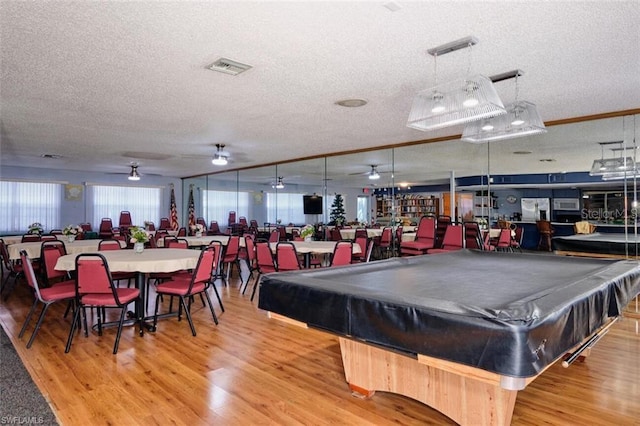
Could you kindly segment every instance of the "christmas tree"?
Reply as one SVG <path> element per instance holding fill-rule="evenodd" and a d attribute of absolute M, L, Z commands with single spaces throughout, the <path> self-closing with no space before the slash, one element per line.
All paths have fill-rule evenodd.
<path fill-rule="evenodd" d="M 336 194 L 333 202 L 331 208 L 330 219 L 331 223 L 339 226 L 345 223 L 346 219 L 345 218 L 344 202 L 343 198 L 341 194 Z"/>

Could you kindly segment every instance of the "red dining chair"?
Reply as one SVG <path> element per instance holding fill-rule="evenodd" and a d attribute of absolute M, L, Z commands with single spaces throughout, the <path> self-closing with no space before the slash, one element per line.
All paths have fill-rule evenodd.
<path fill-rule="evenodd" d="M 185 249 L 189 249 L 188 241 L 186 239 L 182 238 L 175 238 L 169 239 L 165 238 L 165 247 L 170 248 Z"/>
<path fill-rule="evenodd" d="M 421 218 L 416 231 L 416 237 L 414 241 L 402 241 L 400 244 L 400 250 L 401 256 L 409 256 L 426 254 L 428 250 L 434 248 L 435 240 L 435 233 L 436 219 L 432 216 L 423 216 Z"/>
<path fill-rule="evenodd" d="M 169 218 L 164 217 L 160 219 L 160 223 L 158 227 L 158 230 L 170 230 L 171 228 L 171 226 Z"/>
<path fill-rule="evenodd" d="M 207 235 L 219 235 L 223 234 L 220 229 L 219 226 L 218 222 L 214 220 L 215 221 L 211 221 L 209 227 L 207 231 Z"/>
<path fill-rule="evenodd" d="M 443 215 L 439 215 L 436 220 L 436 226 L 434 248 L 442 248 L 445 233 L 448 227 L 452 223 L 450 216 Z"/>
<path fill-rule="evenodd" d="M 389 258 L 393 252 L 393 231 L 391 227 L 384 227 L 380 238 L 377 243 L 377 257 L 382 258 Z"/>
<path fill-rule="evenodd" d="M 42 237 L 38 234 L 25 234 L 22 236 L 21 243 L 34 242 L 40 242 Z"/>
<path fill-rule="evenodd" d="M 298 270 L 302 269 L 298 255 L 295 246 L 290 242 L 285 241 L 277 242 L 276 249 L 276 266 L 278 272 Z"/>
<path fill-rule="evenodd" d="M 446 228 L 441 247 L 439 248 L 428 249 L 427 252 L 429 254 L 441 253 L 453 251 L 460 250 L 464 247 L 464 227 L 461 225 L 454 225 L 450 224 Z"/>
<path fill-rule="evenodd" d="M 111 219 L 109 218 L 103 218 L 101 221 L 98 234 L 98 237 L 102 239 L 103 238 L 112 238 L 113 234 L 114 234 L 113 229 L 113 224 Z"/>
<path fill-rule="evenodd" d="M 98 333 L 102 336 L 104 317 L 104 310 L 109 309 L 120 309 L 120 314 L 117 332 L 113 350 L 113 354 L 117 353 L 123 326 L 128 305 L 139 300 L 140 290 L 136 288 L 119 288 L 115 286 L 106 260 L 101 253 L 82 253 L 77 256 L 75 261 L 76 281 L 76 308 L 66 346 L 65 353 L 70 351 L 76 327 L 82 317 L 85 337 L 88 337 L 88 328 L 86 314 L 86 307 L 96 307 Z M 144 329 L 141 324 L 140 335 L 142 335 Z"/>
<path fill-rule="evenodd" d="M 236 235 L 229 237 L 225 250 L 222 256 L 222 269 L 221 273 L 226 273 L 226 282 L 228 282 L 231 277 L 232 273 L 233 265 L 237 266 L 238 273 L 240 274 L 239 251 L 240 237 Z"/>
<path fill-rule="evenodd" d="M 496 245 L 496 251 L 513 251 L 511 244 L 511 228 L 501 228 Z"/>
<path fill-rule="evenodd" d="M 178 230 L 177 237 L 185 237 L 187 236 L 187 232 L 186 227 L 180 227 Z"/>
<path fill-rule="evenodd" d="M 192 335 L 196 337 L 196 332 L 191 315 L 191 302 L 194 295 L 203 294 L 206 299 L 215 324 L 219 324 L 209 295 L 207 291 L 211 281 L 216 259 L 217 257 L 216 253 L 221 246 L 211 245 L 201 251 L 197 265 L 190 276 L 178 276 L 168 281 L 159 284 L 156 288 L 156 306 L 154 316 L 153 328 L 157 329 L 158 312 L 160 304 L 160 297 L 163 295 L 179 297 L 180 303 L 178 310 L 178 319 L 180 322 L 183 309 L 191 329 Z"/>
<path fill-rule="evenodd" d="M 276 272 L 277 270 L 272 250 L 269 242 L 265 240 L 256 241 L 256 260 L 258 273 L 252 289 L 251 301 L 253 301 L 258 284 L 262 275 L 264 274 Z"/>
<path fill-rule="evenodd" d="M 269 242 L 274 244 L 279 242 L 280 240 L 280 232 L 277 230 L 279 229 L 276 229 L 272 230 L 269 236 Z"/>
<path fill-rule="evenodd" d="M 125 234 L 127 233 L 129 227 L 133 226 L 131 215 L 129 211 L 121 211 L 120 214 L 119 220 L 119 224 L 118 226 L 121 232 Z"/>
<path fill-rule="evenodd" d="M 352 260 L 353 248 L 353 243 L 350 241 L 338 241 L 336 244 L 330 260 L 330 266 L 335 266 L 346 265 L 351 264 Z"/>
<path fill-rule="evenodd" d="M 464 227 L 464 232 L 465 248 L 469 249 L 478 250 L 485 250 L 483 243 L 482 235 L 481 231 L 477 222 L 473 221 L 467 221 L 463 223 Z"/>
<path fill-rule="evenodd" d="M 236 223 L 236 212 L 234 211 L 229 211 L 228 220 L 228 226 L 230 226 Z"/>
<path fill-rule="evenodd" d="M 123 249 L 121 245 L 120 240 L 116 239 L 106 239 L 100 241 L 98 245 L 98 251 L 118 250 Z M 136 276 L 136 272 L 112 272 L 111 275 L 112 279 L 118 283 L 123 280 L 127 280 L 127 287 L 131 287 L 131 280 L 135 280 Z"/>
<path fill-rule="evenodd" d="M 0 255 L 4 266 L 3 275 L 5 269 L 8 273 L 5 279 L 3 279 L 1 288 L 0 289 L 0 295 L 4 294 L 4 301 L 8 300 L 9 297 L 16 285 L 20 277 L 24 275 L 24 267 L 21 260 L 14 261 L 10 259 L 7 247 L 5 241 L 0 238 Z M 38 273 L 40 272 L 40 264 L 37 262 L 32 262 L 33 269 Z"/>
<path fill-rule="evenodd" d="M 55 265 L 59 257 L 67 254 L 65 245 L 63 241 L 56 240 L 54 241 L 44 241 L 41 245 L 40 264 L 42 275 L 44 282 L 47 286 L 51 286 L 55 281 L 60 280 L 65 281 L 69 279 L 68 272 L 55 269 Z"/>
<path fill-rule="evenodd" d="M 524 231 L 523 227 L 519 226 L 516 226 L 514 230 L 514 234 L 511 240 L 511 247 L 512 251 L 515 249 L 522 253 L 522 251 L 521 247 L 523 238 Z"/>
<path fill-rule="evenodd" d="M 355 240 L 355 244 L 357 244 L 360 248 L 361 252 L 357 254 L 352 254 L 352 263 L 363 263 L 367 261 L 366 259 L 370 245 L 373 246 L 373 242 L 369 238 L 361 236 L 357 236 Z"/>
<path fill-rule="evenodd" d="M 342 236 L 340 232 L 340 229 L 336 227 L 335 227 L 330 230 L 330 237 L 331 241 L 337 241 L 335 242 L 342 240 Z"/>
<path fill-rule="evenodd" d="M 38 305 L 42 304 L 43 306 L 31 336 L 26 346 L 30 348 L 41 326 L 46 313 L 51 304 L 62 301 L 66 301 L 72 304 L 76 294 L 75 285 L 75 281 L 69 280 L 60 282 L 45 288 L 41 288 L 29 258 L 25 250 L 20 251 L 22 265 L 25 265 L 24 272 L 27 283 L 34 293 L 34 302 L 17 337 L 22 338 Z M 57 250 L 54 246 L 53 250 Z"/>
<path fill-rule="evenodd" d="M 244 283 L 244 287 L 241 294 L 244 294 L 248 285 L 249 281 L 253 278 L 253 273 L 258 271 L 257 259 L 255 243 L 253 238 L 247 235 L 245 238 L 245 257 L 244 259 L 246 263 L 249 274 L 248 274 L 246 282 Z M 240 276 L 241 280 L 242 285 L 242 276 Z"/>

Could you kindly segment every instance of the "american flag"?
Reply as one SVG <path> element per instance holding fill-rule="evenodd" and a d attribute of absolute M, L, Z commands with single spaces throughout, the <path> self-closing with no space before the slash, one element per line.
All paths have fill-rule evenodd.
<path fill-rule="evenodd" d="M 193 187 L 190 187 L 190 190 L 188 204 L 188 229 L 191 229 L 191 226 L 195 226 L 196 222 L 195 213 L 195 207 L 193 195 Z"/>
<path fill-rule="evenodd" d="M 174 188 L 172 186 L 170 196 L 170 228 L 175 231 L 178 230 L 179 226 L 177 210 L 177 206 L 176 205 Z"/>

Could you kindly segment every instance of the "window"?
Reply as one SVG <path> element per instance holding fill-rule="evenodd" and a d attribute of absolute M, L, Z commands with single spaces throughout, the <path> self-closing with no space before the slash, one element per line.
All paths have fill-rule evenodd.
<path fill-rule="evenodd" d="M 2 208 L 0 212 L 0 233 L 25 233 L 31 223 L 38 222 L 47 230 L 60 227 L 60 216 L 62 193 L 62 184 L 54 183 L 9 181 L 0 181 L 0 204 Z"/>
<path fill-rule="evenodd" d="M 102 218 L 111 218 L 114 226 L 118 226 L 121 211 L 130 211 L 133 225 L 143 226 L 144 221 L 152 221 L 158 225 L 161 214 L 161 208 L 162 196 L 161 189 L 157 187 L 140 187 L 91 185 L 88 196 L 91 201 L 88 205 L 92 206 L 92 212 L 88 213 L 88 217 L 92 217 L 92 224 L 100 224 Z"/>
<path fill-rule="evenodd" d="M 357 218 L 358 222 L 363 223 L 367 223 L 369 220 L 369 214 L 368 216 L 369 208 L 369 196 L 358 196 L 357 201 Z"/>
<path fill-rule="evenodd" d="M 208 190 L 203 190 L 202 195 L 203 217 L 207 220 L 211 221 L 216 220 L 221 226 L 226 226 L 230 211 L 236 211 L 236 220 L 241 216 L 247 216 L 249 209 L 249 192 Z"/>
<path fill-rule="evenodd" d="M 266 193 L 267 217 L 267 221 L 271 223 L 276 223 L 279 219 L 283 225 L 289 223 L 298 224 L 305 224 L 305 219 L 303 201 L 303 194 L 297 193 Z"/>

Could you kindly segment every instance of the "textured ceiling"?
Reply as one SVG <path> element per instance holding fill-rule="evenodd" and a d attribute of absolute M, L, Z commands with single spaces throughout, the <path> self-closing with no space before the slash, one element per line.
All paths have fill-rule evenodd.
<path fill-rule="evenodd" d="M 126 173 L 129 162 L 139 161 L 141 172 L 181 177 L 329 153 L 383 146 L 462 133 L 460 127 L 426 133 L 405 127 L 414 93 L 435 84 L 433 59 L 425 50 L 472 34 L 481 41 L 470 52 L 459 51 L 438 58 L 438 81 L 463 77 L 468 72 L 490 75 L 521 68 L 520 97 L 536 104 L 544 121 L 640 108 L 640 3 L 636 1 L 597 2 L 591 1 L 396 2 L 400 9 L 392 12 L 381 2 L 30 2 L 0 1 L 0 61 L 1 165 Z M 586 171 L 600 152 L 599 142 L 633 135 L 619 117 L 596 125 L 573 125 L 549 128 L 549 134 L 492 144 L 492 171 L 496 173 Z M 486 148 L 453 141 L 408 148 L 396 154 L 396 171 L 420 169 L 422 181 L 455 173 L 459 176 L 486 171 Z M 371 164 L 389 164 L 388 152 L 357 155 L 342 164 L 346 173 L 366 172 Z M 254 67 L 236 77 L 204 68 L 222 56 Z M 233 161 L 222 170 L 209 162 L 217 143 L 225 143 Z M 514 81 L 495 83 L 505 104 L 515 97 Z M 334 103 L 347 98 L 365 98 L 369 104 L 360 108 L 343 108 Z M 513 156 L 514 150 L 532 150 L 531 156 Z M 62 155 L 61 159 L 41 159 L 42 154 Z"/>

